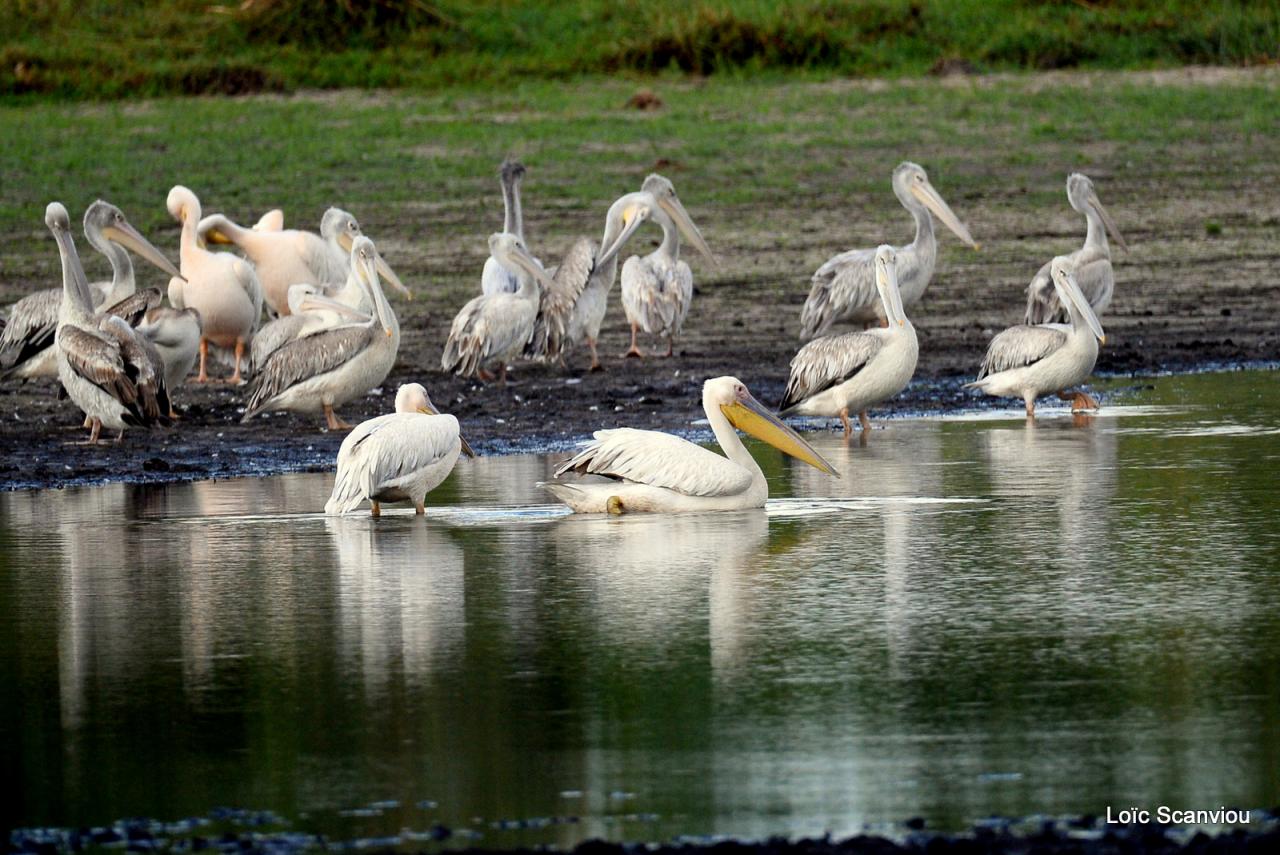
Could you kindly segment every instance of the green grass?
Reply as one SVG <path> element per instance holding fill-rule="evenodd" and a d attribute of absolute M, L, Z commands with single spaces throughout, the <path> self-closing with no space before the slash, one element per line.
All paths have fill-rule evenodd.
<path fill-rule="evenodd" d="M 0 97 L 112 98 L 170 94 L 233 94 L 313 88 L 402 88 L 429 90 L 457 84 L 569 79 L 587 75 L 803 74 L 819 77 L 916 75 L 944 67 L 989 71 L 1029 69 L 1169 67 L 1189 63 L 1239 65 L 1280 60 L 1280 3 L 1233 0 L 883 0 L 801 0 L 783 5 L 757 0 L 674 2 L 670 0 L 533 0 L 525 2 L 438 0 L 255 0 L 246 11 L 232 0 L 121 3 L 104 0 L 0 0 Z"/>

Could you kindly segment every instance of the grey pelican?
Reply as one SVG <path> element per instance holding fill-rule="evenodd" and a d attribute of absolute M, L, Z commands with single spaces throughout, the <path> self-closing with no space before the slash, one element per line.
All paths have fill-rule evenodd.
<path fill-rule="evenodd" d="M 202 335 L 202 324 L 199 313 L 193 308 L 178 309 L 164 306 L 156 306 L 147 311 L 135 328 L 144 337 L 155 347 L 163 363 L 166 388 L 171 400 L 173 391 L 184 384 L 199 355 L 199 346 Z M 178 418 L 170 399 L 169 418 L 174 419 Z"/>
<path fill-rule="evenodd" d="M 172 305 L 179 309 L 190 307 L 196 309 L 202 320 L 202 333 L 199 344 L 199 372 L 197 382 L 208 382 L 207 365 L 209 343 L 233 350 L 235 366 L 229 382 L 237 385 L 241 379 L 241 363 L 261 315 L 263 296 L 260 282 L 251 264 L 227 253 L 214 253 L 200 247 L 197 242 L 197 224 L 200 219 L 200 202 L 192 191 L 181 185 L 175 185 L 168 194 L 167 207 L 171 215 L 181 223 L 180 256 L 183 280 L 176 277 L 170 280 L 168 295 Z"/>
<path fill-rule="evenodd" d="M 290 286 L 300 283 L 327 285 L 344 282 L 348 279 L 350 254 L 353 240 L 363 234 L 352 214 L 337 208 L 329 208 L 322 217 L 320 235 L 300 230 L 273 229 L 274 222 L 268 223 L 268 228 L 243 228 L 219 213 L 200 220 L 197 231 L 209 243 L 234 244 L 252 262 L 262 285 L 264 300 L 274 314 L 281 316 L 289 314 L 288 293 Z M 408 298 L 412 294 L 380 256 L 377 271 L 397 291 Z"/>
<path fill-rule="evenodd" d="M 46 223 L 58 244 L 63 274 L 63 292 L 55 341 L 58 376 L 69 397 L 84 413 L 91 426 L 90 443 L 96 443 L 103 426 L 119 431 L 116 442 L 121 440 L 127 426 L 150 426 L 168 423 L 169 404 L 163 376 L 163 365 L 154 349 L 119 316 L 94 313 L 88 283 L 74 246 L 68 213 L 60 203 L 54 202 L 46 207 Z"/>
<path fill-rule="evenodd" d="M 858 414 L 865 440 L 870 429 L 867 408 L 900 392 L 911 380 L 917 363 L 918 343 L 914 327 L 906 317 L 898 289 L 896 252 L 890 245 L 882 245 L 876 251 L 874 259 L 875 282 L 885 315 L 889 323 L 888 327 L 820 337 L 803 346 L 791 362 L 789 380 L 779 409 L 782 415 L 796 414 L 840 417 L 846 439 L 851 435 L 850 411 Z"/>
<path fill-rule="evenodd" d="M 1027 417 L 1034 417 L 1035 398 L 1049 392 L 1056 392 L 1061 399 L 1073 401 L 1072 411 L 1098 408 L 1097 401 L 1082 391 L 1071 393 L 1065 390 L 1086 380 L 1092 372 L 1097 356 L 1099 343 L 1105 341 L 1103 329 L 1076 281 L 1070 257 L 1058 256 L 1050 262 L 1050 271 L 1060 302 L 1067 307 L 1070 324 L 1018 325 L 1002 331 L 992 339 L 976 381 L 964 385 L 994 396 L 1022 397 L 1025 401 Z"/>
<path fill-rule="evenodd" d="M 1092 181 L 1082 173 L 1071 173 L 1066 182 L 1067 195 L 1071 207 L 1085 216 L 1087 227 L 1084 247 L 1068 255 L 1079 287 L 1095 314 L 1100 314 L 1110 305 L 1114 287 L 1114 278 L 1106 232 L 1110 233 L 1117 243 L 1127 252 L 1128 248 L 1113 219 L 1099 201 Z M 1068 313 L 1058 299 L 1050 271 L 1050 262 L 1045 262 L 1027 288 L 1027 306 L 1023 321 L 1029 324 L 1067 321 Z"/>
<path fill-rule="evenodd" d="M 834 323 L 848 319 L 868 326 L 878 321 L 881 325 L 887 322 L 877 296 L 872 267 L 874 250 L 864 249 L 845 252 L 832 257 L 813 274 L 810 293 L 803 307 L 801 321 L 801 338 L 807 340 L 823 333 Z M 919 300 L 930 281 L 936 261 L 937 245 L 930 210 L 965 243 L 977 250 L 979 246 L 929 181 L 924 169 L 912 162 L 902 162 L 893 172 L 892 185 L 895 195 L 914 218 L 916 230 L 913 242 L 897 249 L 900 294 L 905 307 Z"/>
<path fill-rule="evenodd" d="M 623 306 L 631 329 L 631 343 L 626 357 L 643 357 L 637 345 L 637 334 L 642 329 L 646 334 L 666 336 L 668 343 L 667 357 L 673 354 L 674 341 L 680 332 L 693 296 L 693 281 L 689 264 L 679 259 L 679 235 L 682 231 L 706 258 L 714 261 L 713 255 L 678 198 L 670 181 L 658 174 L 650 174 L 643 183 L 641 192 L 653 200 L 626 207 L 620 212 L 624 227 L 618 241 L 623 242 L 648 218 L 662 227 L 663 239 L 657 250 L 643 257 L 632 256 L 624 263 L 621 274 L 621 293 Z"/>
<path fill-rule="evenodd" d="M 499 381 L 505 383 L 508 362 L 520 354 L 532 335 L 540 298 L 540 288 L 554 284 L 543 268 L 528 252 L 519 237 L 508 233 L 495 233 L 489 237 L 490 252 L 505 268 L 519 271 L 520 285 L 515 293 L 502 292 L 477 296 L 464 305 L 453 321 L 440 361 L 443 369 L 464 376 L 478 376 L 489 379 L 485 366 L 496 365 L 499 372 Z"/>
<path fill-rule="evenodd" d="M 762 470 L 743 444 L 734 428 L 740 429 L 837 478 L 837 471 L 798 435 L 758 402 L 739 379 L 725 376 L 705 381 L 701 401 L 711 427 L 725 457 L 672 434 L 627 428 L 597 431 L 593 443 L 556 469 L 555 480 L 540 485 L 577 513 L 611 513 L 734 510 L 763 507 L 768 495 L 768 485 Z M 561 480 L 569 471 L 588 476 L 575 481 Z"/>
<path fill-rule="evenodd" d="M 503 232 L 515 235 L 523 242 L 525 238 L 523 230 L 523 220 L 520 195 L 520 186 L 526 171 L 525 166 L 518 161 L 504 160 L 500 168 L 499 176 L 503 194 L 504 212 Z M 484 264 L 482 275 L 482 294 L 513 293 L 518 290 L 519 280 L 517 271 L 505 267 L 491 254 Z"/>
<path fill-rule="evenodd" d="M 180 276 L 177 268 L 133 227 L 118 208 L 100 199 L 88 207 L 84 216 L 84 232 L 91 245 L 108 258 L 112 268 L 112 281 L 89 284 L 92 307 L 96 310 L 107 310 L 117 314 L 138 315 L 142 304 L 119 305 L 137 292 L 134 269 L 126 248 L 173 276 Z M 59 289 L 46 289 L 24 297 L 11 307 L 7 326 L 0 335 L 0 379 L 58 376 L 56 354 L 53 345 L 63 291 Z"/>
<path fill-rule="evenodd" d="M 325 507 L 325 514 L 338 515 L 353 512 L 365 500 L 371 501 L 372 516 L 379 516 L 381 503 L 409 501 L 413 503 L 417 514 L 425 513 L 425 496 L 449 476 L 461 452 L 473 458 L 475 453 L 461 436 L 457 419 L 436 409 L 423 386 L 412 382 L 399 387 L 395 401 L 395 412 L 361 422 L 344 440 L 337 456 L 337 470 L 333 491 Z"/>
<path fill-rule="evenodd" d="M 305 413 L 323 411 L 330 430 L 351 428 L 335 415 L 334 408 L 366 393 L 384 380 L 394 364 L 400 337 L 398 321 L 380 286 L 377 269 L 377 253 L 372 241 L 362 236 L 355 240 L 352 250 L 353 262 L 375 308 L 373 314 L 360 322 L 340 325 L 288 342 L 269 356 L 251 383 L 243 422 L 264 411 L 286 410 Z"/>

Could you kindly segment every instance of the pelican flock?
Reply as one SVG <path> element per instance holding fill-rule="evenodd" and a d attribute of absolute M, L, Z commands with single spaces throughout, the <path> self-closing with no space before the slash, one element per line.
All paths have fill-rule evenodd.
<path fill-rule="evenodd" d="M 348 211 L 331 206 L 321 219 L 320 234 L 284 227 L 284 213 L 274 208 L 248 229 L 217 212 L 203 218 L 200 199 L 186 186 L 174 185 L 165 206 L 180 225 L 177 266 L 133 227 L 118 208 L 99 199 L 84 212 L 84 237 L 112 266 L 111 281 L 89 284 L 73 242 L 69 214 L 61 203 L 49 203 L 44 221 L 56 240 L 62 271 L 62 288 L 38 291 L 13 304 L 0 320 L 0 381 L 56 376 L 97 443 L 102 432 L 173 425 L 180 418 L 171 396 L 195 370 L 195 382 L 207 382 L 211 349 L 232 359 L 231 382 L 248 375 L 242 422 L 272 410 L 322 414 L 328 431 L 350 430 L 336 409 L 384 384 L 396 364 L 402 329 L 382 283 L 409 298 L 410 293 Z M 737 434 L 743 431 L 835 478 L 841 475 L 782 419 L 787 416 L 838 419 L 848 441 L 857 415 L 864 443 L 871 429 L 868 410 L 898 394 L 913 380 L 921 343 L 905 309 L 919 301 L 938 264 L 934 216 L 967 245 L 979 246 L 919 165 L 904 161 L 892 173 L 893 192 L 915 221 L 915 237 L 909 245 L 844 252 L 831 258 L 813 275 L 801 318 L 805 343 L 793 357 L 777 415 L 759 403 L 740 380 L 729 375 L 704 381 L 701 403 L 721 454 L 669 433 L 616 427 L 601 430 L 539 485 L 575 513 L 618 513 L 748 509 L 763 506 L 770 490 L 762 470 Z M 569 350 L 582 343 L 590 350 L 592 371 L 602 368 L 597 345 L 616 279 L 630 342 L 626 357 L 640 356 L 639 335 L 657 336 L 671 357 L 693 303 L 693 271 L 679 253 L 684 241 L 715 265 L 716 258 L 668 179 L 655 173 L 607 206 L 601 239 L 577 238 L 554 267 L 546 269 L 525 243 L 521 190 L 526 166 L 508 158 L 498 170 L 504 205 L 503 231 L 490 236 L 479 294 L 466 302 L 453 320 L 440 358 L 443 371 L 505 384 L 509 366 L 523 359 L 563 367 Z M 1108 237 L 1128 248 L 1088 176 L 1073 172 L 1066 181 L 1068 201 L 1087 220 L 1084 246 L 1041 267 L 1026 290 L 1025 322 L 994 336 L 971 388 L 990 396 L 1022 398 L 1029 418 L 1039 397 L 1052 394 L 1071 402 L 1073 412 L 1099 406 L 1084 389 L 1105 338 L 1097 315 L 1109 307 L 1115 289 Z M 423 515 L 426 496 L 450 474 L 462 454 L 474 456 L 454 416 L 440 414 L 420 383 L 401 385 L 393 412 L 364 421 L 344 437 L 327 514 L 350 513 L 368 501 L 375 517 L 385 503 L 408 502 Z M 168 274 L 168 306 L 160 289 L 138 288 L 130 252 Z M 650 221 L 662 231 L 656 250 L 617 262 L 629 242 Z M 832 333 L 832 325 L 849 320 L 862 330 Z M 741 321 L 708 316 L 711 325 Z"/>

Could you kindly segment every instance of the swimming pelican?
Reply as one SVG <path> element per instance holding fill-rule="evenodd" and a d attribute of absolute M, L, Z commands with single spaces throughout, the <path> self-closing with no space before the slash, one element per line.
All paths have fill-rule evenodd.
<path fill-rule="evenodd" d="M 525 239 L 523 229 L 523 220 L 520 195 L 520 186 L 526 171 L 525 166 L 518 161 L 504 160 L 501 166 L 499 176 L 503 194 L 504 212 L 504 221 L 503 232 L 517 236 L 523 243 Z M 491 254 L 485 263 L 482 274 L 482 293 L 487 294 L 503 293 L 515 293 L 518 289 L 519 281 L 517 272 L 504 266 Z"/>
<path fill-rule="evenodd" d="M 1127 253 L 1128 248 L 1114 221 L 1098 199 L 1092 181 L 1081 173 L 1071 173 L 1066 182 L 1068 200 L 1072 208 L 1085 215 L 1087 226 L 1085 242 L 1082 248 L 1068 255 L 1081 291 L 1096 315 L 1102 313 L 1111 303 L 1114 286 L 1114 276 L 1106 233 L 1110 234 Z M 1069 317 L 1059 300 L 1050 272 L 1050 262 L 1045 262 L 1027 288 L 1027 306 L 1024 319 L 1028 325 L 1064 321 Z"/>
<path fill-rule="evenodd" d="M 377 269 L 377 253 L 372 241 L 362 235 L 354 241 L 352 250 L 353 262 L 376 310 L 361 322 L 340 325 L 292 341 L 280 347 L 267 359 L 251 383 L 243 422 L 264 411 L 287 410 L 304 413 L 323 411 L 329 429 L 336 430 L 352 427 L 335 416 L 334 408 L 366 393 L 384 380 L 394 364 L 400 337 L 398 321 L 380 286 Z"/>
<path fill-rule="evenodd" d="M 720 377 L 705 381 L 701 400 L 711 427 L 725 457 L 672 434 L 627 428 L 597 431 L 593 443 L 556 469 L 555 480 L 539 484 L 577 513 L 604 513 L 733 510 L 762 507 L 768 496 L 768 484 L 763 473 L 734 430 L 738 428 L 833 476 L 840 477 L 837 471 L 798 435 L 758 402 L 737 377 Z M 575 481 L 561 480 L 570 470 L 590 477 Z"/>
<path fill-rule="evenodd" d="M 175 185 L 168 194 L 167 209 L 181 223 L 180 254 L 182 274 L 187 281 L 177 278 L 170 279 L 168 295 L 171 303 L 177 309 L 191 307 L 199 312 L 202 323 L 202 333 L 199 343 L 199 372 L 196 382 L 208 382 L 207 365 L 209 343 L 234 350 L 234 370 L 228 382 L 238 384 L 241 379 L 241 364 L 247 347 L 260 319 L 263 298 L 261 284 L 251 264 L 227 253 L 214 253 L 197 246 L 197 225 L 201 215 L 200 202 L 192 191 L 181 185 Z"/>
<path fill-rule="evenodd" d="M 661 227 L 664 239 L 658 249 L 644 257 L 632 256 L 624 263 L 621 274 L 622 303 L 631 329 L 631 343 L 625 357 L 643 357 L 637 345 L 637 335 L 640 330 L 652 335 L 666 336 L 668 343 L 667 357 L 673 355 L 674 341 L 681 329 L 693 296 L 692 274 L 688 263 L 679 259 L 679 233 L 683 232 L 706 258 L 715 261 L 709 248 L 678 198 L 670 181 L 658 174 L 650 174 L 643 183 L 641 193 L 652 197 L 652 203 L 644 202 L 620 211 L 624 227 L 618 241 L 624 241 L 644 220 L 651 219 Z"/>
<path fill-rule="evenodd" d="M 128 249 L 173 276 L 180 276 L 177 268 L 127 221 L 123 213 L 114 205 L 99 199 L 89 206 L 84 215 L 84 232 L 91 245 L 108 258 L 112 268 L 112 279 L 108 282 L 96 282 L 89 285 L 93 309 L 137 316 L 142 304 L 119 305 L 136 293 L 136 280 Z M 46 289 L 24 297 L 11 307 L 8 324 L 0 336 L 0 379 L 58 376 L 56 354 L 53 346 L 63 289 Z M 143 302 L 155 299 L 148 295 Z"/>
<path fill-rule="evenodd" d="M 1072 393 L 1065 391 L 1068 387 L 1084 382 L 1093 370 L 1100 342 L 1105 342 L 1103 329 L 1078 284 L 1068 256 L 1058 256 L 1050 262 L 1051 275 L 1060 302 L 1067 307 L 1070 324 L 1018 325 L 1002 331 L 992 339 L 976 381 L 964 385 L 994 396 L 1018 396 L 1024 399 L 1028 418 L 1034 417 L 1034 403 L 1037 396 L 1056 391 L 1060 398 L 1073 401 L 1072 410 L 1097 409 L 1098 402 L 1082 390 Z"/>
<path fill-rule="evenodd" d="M 586 238 L 576 240 L 554 273 L 553 286 L 544 290 L 533 335 L 525 350 L 526 357 L 550 361 L 561 359 L 566 348 L 585 341 L 591 354 L 591 371 L 601 370 L 596 343 L 607 307 L 609 293 L 617 276 L 617 257 L 627 242 L 650 216 L 671 218 L 688 240 L 711 256 L 704 241 L 671 189 L 669 197 L 665 191 L 671 184 L 660 176 L 650 175 L 641 191 L 623 195 L 612 204 L 606 216 L 604 233 L 599 245 Z"/>
<path fill-rule="evenodd" d="M 845 252 L 832 257 L 813 274 L 810 293 L 803 307 L 801 321 L 801 338 L 807 340 L 823 333 L 834 323 L 845 320 L 861 322 L 868 326 L 878 321 L 883 326 L 887 321 L 877 296 L 872 266 L 875 250 L 864 249 Z M 930 210 L 963 242 L 976 249 L 980 248 L 969 232 L 930 183 L 924 169 L 912 162 L 903 162 L 893 172 L 892 185 L 895 195 L 914 218 L 916 230 L 913 242 L 897 249 L 900 296 L 905 307 L 919 300 L 930 281 L 936 260 L 937 246 Z"/>
<path fill-rule="evenodd" d="M 914 373 L 918 356 L 918 344 L 915 329 L 905 315 L 898 289 L 896 252 L 890 245 L 881 245 L 874 255 L 875 282 L 889 326 L 817 338 L 802 347 L 792 361 L 789 380 L 779 409 L 781 415 L 797 414 L 840 417 L 846 439 L 852 434 L 849 412 L 857 412 L 865 439 L 870 429 L 867 408 L 896 394 L 906 387 Z"/>
<path fill-rule="evenodd" d="M 483 379 L 492 379 L 485 366 L 496 364 L 500 383 L 505 383 L 508 362 L 521 353 L 532 334 L 539 304 L 541 286 L 554 286 L 553 280 L 529 253 L 520 238 L 510 233 L 495 233 L 489 237 L 490 252 L 505 268 L 518 270 L 520 283 L 516 293 L 483 294 L 468 301 L 454 319 L 441 359 L 443 369 L 464 376 L 478 375 Z"/>
<path fill-rule="evenodd" d="M 156 306 L 148 310 L 135 328 L 148 341 L 155 347 L 162 361 L 166 389 L 170 398 L 169 419 L 177 419 L 178 415 L 172 405 L 172 392 L 184 384 L 199 355 L 199 346 L 202 335 L 202 323 L 199 313 L 193 308 L 178 309 L 164 306 Z"/>
<path fill-rule="evenodd" d="M 156 351 L 119 316 L 94 313 L 88 283 L 74 246 L 69 216 L 61 204 L 53 201 L 46 208 L 46 223 L 58 244 L 63 274 L 63 296 L 60 304 L 55 344 L 59 379 L 71 400 L 84 412 L 91 425 L 90 443 L 96 443 L 103 426 L 119 431 L 116 442 L 121 442 L 126 427 L 167 424 L 169 404 L 163 376 L 163 366 Z"/>
<path fill-rule="evenodd" d="M 338 515 L 353 512 L 365 500 L 370 500 L 372 516 L 380 516 L 381 503 L 411 501 L 418 515 L 425 513 L 425 496 L 449 476 L 461 452 L 474 458 L 474 451 L 461 436 L 457 419 L 451 415 L 438 413 L 422 384 L 411 383 L 399 386 L 395 401 L 395 412 L 361 422 L 343 441 L 338 454 L 334 488 L 325 508 L 325 514 Z"/>
<path fill-rule="evenodd" d="M 346 282 L 348 276 L 350 252 L 354 239 L 362 235 L 359 224 L 351 214 L 338 208 L 329 208 L 321 220 L 320 235 L 300 230 L 273 229 L 274 218 L 262 229 L 241 227 L 219 213 L 200 220 L 197 230 L 209 243 L 234 244 L 252 262 L 263 288 L 264 299 L 274 314 L 281 316 L 289 314 L 288 288 L 297 283 L 324 285 Z M 407 298 L 412 294 L 380 256 L 377 263 L 379 273 L 391 286 Z"/>

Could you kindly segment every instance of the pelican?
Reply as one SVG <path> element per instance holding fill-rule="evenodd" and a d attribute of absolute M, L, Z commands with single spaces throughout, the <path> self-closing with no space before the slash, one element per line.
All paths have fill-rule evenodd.
<path fill-rule="evenodd" d="M 678 198 L 670 181 L 657 174 L 650 174 L 643 183 L 641 193 L 650 196 L 653 202 L 640 202 L 619 212 L 624 226 L 618 239 L 621 243 L 646 220 L 651 219 L 661 227 L 664 239 L 657 250 L 643 257 L 631 256 L 623 265 L 621 276 L 622 303 L 631 329 L 631 343 L 625 357 L 643 357 L 637 345 L 638 330 L 653 335 L 665 335 L 668 341 L 667 357 L 673 355 L 674 341 L 681 329 L 693 296 L 692 274 L 688 264 L 679 259 L 679 235 L 682 231 L 706 258 L 715 261 L 709 248 Z"/>
<path fill-rule="evenodd" d="M 377 253 L 372 241 L 362 235 L 353 242 L 352 260 L 375 308 L 373 313 L 360 322 L 341 325 L 294 340 L 280 347 L 270 356 L 252 381 L 243 422 L 264 411 L 287 410 L 305 413 L 323 411 L 329 430 L 348 429 L 350 425 L 336 417 L 334 409 L 377 386 L 384 380 L 394 364 L 400 337 L 398 321 L 380 286 L 377 269 Z"/>
<path fill-rule="evenodd" d="M 845 320 L 860 322 L 867 326 L 875 323 L 886 324 L 887 320 L 877 296 L 872 265 L 875 250 L 864 249 L 845 252 L 832 257 L 813 274 L 810 293 L 803 307 L 801 321 L 801 338 L 807 340 L 823 333 L 834 323 Z M 936 261 L 937 247 L 930 210 L 966 244 L 977 250 L 979 246 L 929 181 L 924 169 L 912 162 L 903 162 L 893 171 L 892 184 L 895 195 L 914 218 L 916 230 L 913 242 L 897 249 L 900 296 L 905 307 L 919 301 L 930 280 Z"/>
<path fill-rule="evenodd" d="M 338 208 L 329 208 L 322 218 L 319 235 L 306 231 L 275 229 L 276 219 L 267 215 L 254 228 L 248 229 L 236 224 L 222 214 L 213 214 L 200 221 L 196 231 L 211 243 L 235 244 L 253 264 L 262 286 L 264 299 L 274 314 L 281 316 L 289 314 L 288 293 L 290 286 L 299 283 L 326 285 L 345 282 L 349 272 L 349 259 L 353 241 L 362 234 L 359 224 L 351 214 Z M 378 272 L 397 291 L 407 297 L 412 295 L 389 266 L 379 257 Z M 283 214 L 277 222 L 283 227 Z"/>
<path fill-rule="evenodd" d="M 545 360 L 561 359 L 566 347 L 585 341 L 591 354 L 591 371 L 601 370 L 596 343 L 607 307 L 609 293 L 617 276 L 617 256 L 642 223 L 652 216 L 657 223 L 672 219 L 689 241 L 712 257 L 701 236 L 676 197 L 670 183 L 660 176 L 650 175 L 641 191 L 625 194 L 614 202 L 607 213 L 604 232 L 599 245 L 584 237 L 576 240 L 554 273 L 553 286 L 544 290 L 533 335 L 524 353 L 527 357 Z"/>
<path fill-rule="evenodd" d="M 498 365 L 500 383 L 505 383 L 508 362 L 521 353 L 533 332 L 540 299 L 540 286 L 554 286 L 552 279 L 526 249 L 521 239 L 511 233 L 495 233 L 489 237 L 490 253 L 502 266 L 519 272 L 520 285 L 515 293 L 482 294 L 470 300 L 455 317 L 440 361 L 444 369 L 465 376 L 478 375 L 487 380 L 485 366 Z"/>
<path fill-rule="evenodd" d="M 1066 182 L 1068 200 L 1072 208 L 1085 215 L 1087 226 L 1085 242 L 1082 248 L 1068 255 L 1081 291 L 1095 314 L 1100 314 L 1110 305 L 1114 287 L 1114 278 L 1106 232 L 1110 233 L 1117 243 L 1127 252 L 1128 248 L 1114 221 L 1098 199 L 1092 181 L 1081 173 L 1071 173 Z M 1045 262 L 1027 288 L 1027 306 L 1024 318 L 1027 325 L 1066 321 L 1069 315 L 1060 302 L 1050 272 L 1050 262 Z"/>
<path fill-rule="evenodd" d="M 711 427 L 725 457 L 672 434 L 627 428 L 596 431 L 593 443 L 556 469 L 555 480 L 539 484 L 576 513 L 605 513 L 734 510 L 763 507 L 769 493 L 765 476 L 734 430 L 740 429 L 837 478 L 839 473 L 798 435 L 758 402 L 738 378 L 725 376 L 705 381 L 701 400 Z M 593 477 L 572 481 L 560 480 L 571 471 Z"/>
<path fill-rule="evenodd" d="M 1024 398 L 1028 418 L 1034 417 L 1034 403 L 1037 396 L 1056 391 L 1060 398 L 1073 401 L 1072 410 L 1097 409 L 1098 402 L 1082 390 L 1072 393 L 1065 391 L 1068 387 L 1084 382 L 1091 373 L 1097 358 L 1098 344 L 1105 341 L 1103 329 L 1076 280 L 1069 256 L 1058 256 L 1051 261 L 1050 270 L 1059 301 L 1067 307 L 1070 324 L 1017 325 L 1003 331 L 992 338 L 976 382 L 965 384 L 965 388 L 976 388 L 988 395 Z"/>
<path fill-rule="evenodd" d="M 454 467 L 460 453 L 476 456 L 470 446 L 460 435 L 458 420 L 453 415 L 439 414 L 422 384 L 410 383 L 399 387 L 395 401 L 395 412 L 361 422 L 342 442 L 338 455 L 334 488 L 325 508 L 325 514 L 338 515 L 353 512 L 365 500 L 370 500 L 372 516 L 380 516 L 382 503 L 412 501 L 419 516 L 425 513 L 425 496 L 446 479 Z"/>
<path fill-rule="evenodd" d="M 154 346 L 162 361 L 166 388 L 171 398 L 173 390 L 184 384 L 199 355 L 199 347 L 202 336 L 202 323 L 199 313 L 193 308 L 178 309 L 162 306 L 149 308 L 136 327 L 137 331 Z M 176 420 L 178 416 L 170 401 L 168 417 Z"/>
<path fill-rule="evenodd" d="M 84 233 L 92 246 L 107 257 L 112 267 L 112 281 L 90 283 L 91 306 L 96 310 L 104 309 L 116 314 L 135 316 L 146 310 L 142 304 L 155 299 L 149 295 L 140 303 L 120 304 L 136 294 L 136 280 L 128 249 L 173 276 L 180 276 L 178 269 L 155 247 L 132 226 L 118 208 L 99 199 L 86 210 L 84 218 Z M 53 346 L 63 289 L 47 289 L 29 295 L 11 306 L 8 324 L 0 335 L 0 379 L 16 378 L 53 377 L 58 375 L 56 353 Z"/>
<path fill-rule="evenodd" d="M 183 278 L 170 279 L 168 297 L 176 309 L 191 307 L 198 311 L 203 325 L 199 346 L 199 371 L 197 382 L 208 382 L 207 365 L 209 343 L 234 350 L 234 371 L 228 381 L 237 385 L 241 379 L 241 363 L 261 314 L 263 296 L 260 282 L 251 264 L 229 254 L 211 252 L 198 246 L 196 226 L 201 216 L 200 202 L 192 191 L 181 185 L 175 185 L 167 196 L 167 209 L 181 223 L 180 256 Z"/>
<path fill-rule="evenodd" d="M 781 415 L 797 414 L 840 417 L 846 439 L 852 434 L 849 412 L 857 412 L 865 439 L 871 427 L 866 408 L 897 394 L 909 383 L 917 364 L 918 346 L 916 332 L 904 312 L 898 288 L 896 252 L 890 245 L 880 245 L 874 256 L 875 283 L 889 327 L 817 338 L 802 347 L 792 361 L 789 380 L 780 407 Z"/>
<path fill-rule="evenodd" d="M 519 188 L 527 168 L 519 161 L 505 160 L 501 166 L 499 176 L 503 194 L 504 210 L 504 221 L 503 232 L 514 235 L 524 242 L 523 220 Z M 482 294 L 515 293 L 518 289 L 519 280 L 517 271 L 505 267 L 491 254 L 485 263 L 482 274 Z"/>
<path fill-rule="evenodd" d="M 69 397 L 85 414 L 91 425 L 90 444 L 96 443 L 104 426 L 119 431 L 116 442 L 120 442 L 127 426 L 149 426 L 168 423 L 169 404 L 163 376 L 163 366 L 156 351 L 120 317 L 109 314 L 98 315 L 93 311 L 89 286 L 74 246 L 69 216 L 61 203 L 53 202 L 47 206 L 45 220 L 58 245 L 63 274 L 63 296 L 60 304 L 55 342 L 58 376 Z"/>

